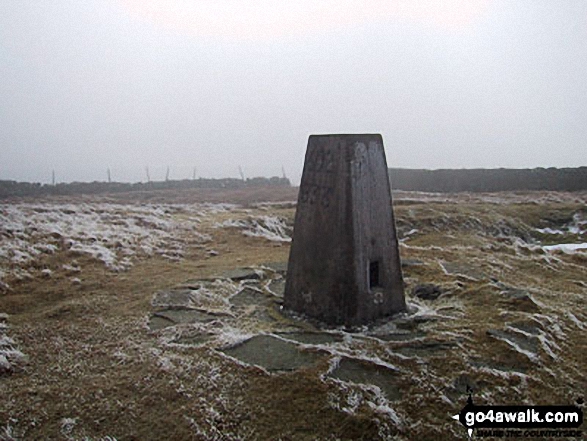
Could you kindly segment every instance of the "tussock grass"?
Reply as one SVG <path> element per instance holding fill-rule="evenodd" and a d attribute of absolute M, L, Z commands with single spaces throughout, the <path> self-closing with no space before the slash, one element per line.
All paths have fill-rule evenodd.
<path fill-rule="evenodd" d="M 182 244 L 183 255 L 175 261 L 158 254 L 139 254 L 125 271 L 115 272 L 93 257 L 59 248 L 52 253 L 42 253 L 24 267 L 31 277 L 4 276 L 11 288 L 0 295 L 0 311 L 8 314 L 7 334 L 26 359 L 19 370 L 0 376 L 0 437 L 19 439 L 192 439 L 200 440 L 275 439 L 309 440 L 362 439 L 446 439 L 465 436 L 461 426 L 449 418 L 465 405 L 467 384 L 472 387 L 477 404 L 570 404 L 587 389 L 586 332 L 587 267 L 585 253 L 546 252 L 540 247 L 547 238 L 535 228 L 563 228 L 585 217 L 585 195 L 560 193 L 480 195 L 436 195 L 403 193 L 395 196 L 402 259 L 419 262 L 403 268 L 411 315 L 358 333 L 343 332 L 343 340 L 322 348 L 332 354 L 321 363 L 292 372 L 271 374 L 261 368 L 239 364 L 215 349 L 215 342 L 194 346 L 170 343 L 174 336 L 216 331 L 224 324 L 191 325 L 154 332 L 147 327 L 154 293 L 194 279 L 215 276 L 233 268 L 287 261 L 290 244 L 244 235 L 239 228 L 214 228 L 219 222 L 269 216 L 292 224 L 295 210 L 290 204 L 257 204 L 267 193 L 225 195 L 226 202 L 242 203 L 248 206 L 221 206 L 202 217 L 191 207 L 176 207 L 161 216 L 176 223 L 192 226 L 209 241 L 194 240 L 191 229 L 175 229 L 173 242 Z M 376 387 L 328 378 L 332 362 L 343 357 L 397 367 L 402 400 L 390 401 Z M 241 333 L 270 332 L 296 323 L 272 310 L 274 320 L 269 326 L 251 318 L 226 331 Z M 435 302 L 410 298 L 413 287 L 425 283 L 439 284 L 444 292 Z M 420 337 L 414 341 L 385 341 L 376 336 L 380 332 L 412 332 Z M 139 202 L 157 203 L 158 196 L 132 195 L 137 200 L 123 200 L 121 194 L 106 202 L 129 205 Z M 532 337 L 532 357 L 515 348 L 519 338 L 529 338 L 515 329 L 525 329 Z M 203 202 L 202 195 L 183 193 L 165 204 Z M 214 294 L 202 291 L 196 300 L 222 306 Z M 104 203 L 105 199 L 83 198 L 83 204 Z M 221 193 L 212 193 L 210 201 L 221 202 Z M 299 323 L 301 329 L 314 330 L 313 324 Z M 564 240 L 585 237 L 580 234 L 559 237 Z M 40 277 L 43 269 L 52 270 L 48 277 Z M 296 199 L 289 193 L 280 200 Z"/>

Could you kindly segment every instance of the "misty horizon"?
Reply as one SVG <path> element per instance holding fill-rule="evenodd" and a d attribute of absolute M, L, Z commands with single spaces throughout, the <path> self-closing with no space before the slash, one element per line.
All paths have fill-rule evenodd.
<path fill-rule="evenodd" d="M 6 0 L 0 6 L 0 180 L 51 183 L 54 169 L 56 182 L 105 182 L 110 168 L 112 182 L 147 182 L 145 167 L 149 167 L 151 181 L 165 180 L 168 166 L 170 180 L 192 179 L 194 166 L 200 178 L 240 178 L 239 166 L 246 178 L 282 176 L 284 171 L 295 186 L 299 183 L 309 134 L 317 133 L 382 133 L 390 168 L 435 169 L 584 167 L 587 130 L 583 115 L 587 114 L 587 3 L 577 0 L 563 3 L 526 1 L 486 0 L 427 2 L 423 0 L 299 2 L 277 6 L 268 0 L 255 0 L 244 6 L 225 1 L 93 0 L 81 3 L 70 0 L 40 4 Z"/>

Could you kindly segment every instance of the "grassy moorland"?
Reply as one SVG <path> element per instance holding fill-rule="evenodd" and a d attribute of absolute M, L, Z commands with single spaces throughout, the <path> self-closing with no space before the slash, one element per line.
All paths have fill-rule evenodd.
<path fill-rule="evenodd" d="M 438 194 L 398 192 L 394 198 L 409 313 L 358 330 L 324 329 L 284 313 L 280 308 L 296 195 L 295 188 L 252 189 L 140 192 L 105 196 L 51 197 L 0 203 L 0 439 L 186 439 L 207 440 L 466 439 L 464 428 L 449 417 L 461 410 L 471 389 L 476 404 L 573 404 L 587 389 L 587 252 L 555 245 L 587 243 L 587 193 L 546 193 Z M 253 268 L 235 277 L 234 268 Z M 274 347 L 277 359 L 265 349 Z"/>

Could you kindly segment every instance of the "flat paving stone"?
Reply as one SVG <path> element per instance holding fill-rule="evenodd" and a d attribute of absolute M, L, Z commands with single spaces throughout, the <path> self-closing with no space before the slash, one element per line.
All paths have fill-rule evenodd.
<path fill-rule="evenodd" d="M 435 300 L 444 293 L 445 290 L 440 286 L 435 284 L 418 284 L 413 288 L 412 292 L 412 296 L 425 300 Z"/>
<path fill-rule="evenodd" d="M 150 329 L 155 330 L 186 323 L 207 323 L 218 319 L 218 317 L 216 316 L 192 309 L 169 309 L 167 310 L 159 311 L 153 314 L 149 321 L 149 325 Z"/>
<path fill-rule="evenodd" d="M 249 339 L 238 345 L 221 350 L 226 354 L 235 358 L 245 363 L 260 366 L 270 371 L 292 371 L 304 367 L 310 366 L 314 364 L 319 360 L 325 357 L 325 354 L 303 350 L 297 344 L 269 335 L 258 335 Z"/>
<path fill-rule="evenodd" d="M 266 267 L 270 269 L 279 274 L 284 275 L 286 274 L 288 265 L 288 264 L 287 260 L 286 262 L 272 262 L 264 263 L 262 266 Z"/>
<path fill-rule="evenodd" d="M 281 332 L 275 334 L 287 339 L 295 341 L 299 343 L 311 345 L 316 345 L 331 344 L 338 343 L 343 341 L 343 336 L 339 334 L 315 332 Z"/>
<path fill-rule="evenodd" d="M 456 350 L 457 346 L 457 342 L 455 342 L 417 341 L 419 342 L 410 343 L 399 347 L 395 347 L 392 351 L 408 356 L 420 356 L 418 357 L 437 356 L 442 355 L 447 352 Z"/>
<path fill-rule="evenodd" d="M 249 268 L 238 268 L 230 270 L 223 272 L 221 278 L 225 278 L 230 279 L 234 281 L 238 281 L 250 279 L 256 279 L 254 280 L 260 279 L 259 273 L 253 269 Z"/>
<path fill-rule="evenodd" d="M 412 332 L 395 332 L 383 334 L 372 334 L 368 336 L 372 337 L 386 341 L 399 341 L 397 342 L 406 341 L 419 339 L 425 337 L 426 333 L 422 331 L 416 331 Z"/>
<path fill-rule="evenodd" d="M 240 291 L 229 299 L 229 301 L 233 306 L 240 307 L 245 307 L 255 305 L 260 305 L 267 304 L 269 301 L 268 297 L 264 293 L 250 287 L 246 287 Z"/>
<path fill-rule="evenodd" d="M 163 329 L 168 327 L 176 325 L 176 323 L 171 320 L 164 317 L 163 317 L 154 316 L 150 317 L 148 325 L 150 329 L 154 331 L 157 330 Z"/>
<path fill-rule="evenodd" d="M 276 318 L 270 312 L 269 307 L 254 307 L 246 310 L 245 317 L 256 320 L 259 322 L 271 324 L 276 322 Z"/>
<path fill-rule="evenodd" d="M 348 358 L 344 358 L 340 361 L 338 367 L 328 376 L 336 379 L 360 384 L 373 385 L 379 387 L 389 401 L 401 400 L 402 396 L 400 385 L 402 380 L 399 374 L 395 371 L 387 367 L 360 360 Z"/>
<path fill-rule="evenodd" d="M 269 283 L 267 288 L 274 294 L 279 297 L 283 297 L 284 296 L 286 280 L 283 278 L 279 279 L 274 279 Z"/>

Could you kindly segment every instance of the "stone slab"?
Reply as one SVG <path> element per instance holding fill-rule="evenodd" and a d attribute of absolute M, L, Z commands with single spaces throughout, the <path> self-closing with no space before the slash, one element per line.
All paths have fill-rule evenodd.
<path fill-rule="evenodd" d="M 379 387 L 387 399 L 391 401 L 401 400 L 402 396 L 400 386 L 402 382 L 400 375 L 395 371 L 387 367 L 357 359 L 343 358 L 339 363 L 338 367 L 329 375 L 329 377 L 360 384 L 373 385 Z"/>
<path fill-rule="evenodd" d="M 312 365 L 325 356 L 317 352 L 312 352 L 304 350 L 294 343 L 269 335 L 257 335 L 236 346 L 224 349 L 223 352 L 245 363 L 260 366 L 270 371 L 292 371 L 303 367 L 307 367 Z"/>
<path fill-rule="evenodd" d="M 168 309 L 166 310 L 159 311 L 153 314 L 149 321 L 149 326 L 151 330 L 156 330 L 180 324 L 191 323 L 207 323 L 218 319 L 217 316 L 191 309 Z"/>
<path fill-rule="evenodd" d="M 281 332 L 276 334 L 289 340 L 295 341 L 299 343 L 310 345 L 319 345 L 339 343 L 343 341 L 342 335 L 338 334 L 323 332 Z"/>
<path fill-rule="evenodd" d="M 221 276 L 221 278 L 225 278 L 230 279 L 234 281 L 251 280 L 255 280 L 260 279 L 260 275 L 256 270 L 249 268 L 237 268 L 231 270 L 225 271 Z"/>

